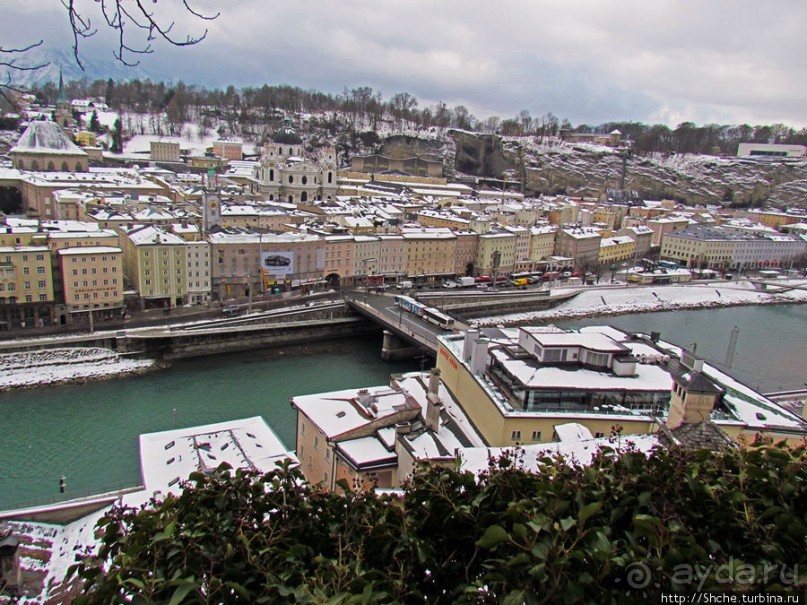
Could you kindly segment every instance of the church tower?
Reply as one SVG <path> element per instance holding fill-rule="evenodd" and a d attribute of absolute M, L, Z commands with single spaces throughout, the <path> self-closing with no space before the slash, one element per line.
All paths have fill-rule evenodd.
<path fill-rule="evenodd" d="M 58 95 L 57 99 L 56 108 L 54 115 L 54 121 L 62 127 L 67 133 L 72 135 L 72 130 L 74 123 L 71 107 L 65 91 L 62 71 L 60 67 Z"/>

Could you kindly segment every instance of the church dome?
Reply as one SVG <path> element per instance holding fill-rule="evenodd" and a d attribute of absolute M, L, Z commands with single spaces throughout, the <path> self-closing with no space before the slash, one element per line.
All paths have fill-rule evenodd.
<path fill-rule="evenodd" d="M 290 125 L 290 121 L 286 119 L 283 127 L 279 129 L 272 135 L 272 139 L 275 143 L 279 143 L 289 145 L 298 145 L 302 144 L 302 139 Z"/>

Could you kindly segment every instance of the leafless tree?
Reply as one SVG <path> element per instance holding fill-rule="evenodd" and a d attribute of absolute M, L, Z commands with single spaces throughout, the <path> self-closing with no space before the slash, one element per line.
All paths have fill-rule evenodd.
<path fill-rule="evenodd" d="M 24 92 L 21 88 L 15 85 L 13 75 L 16 72 L 33 71 L 45 67 L 47 63 L 26 63 L 24 56 L 26 52 L 41 45 L 44 41 L 40 41 L 21 48 L 6 48 L 0 45 L 0 69 L 5 70 L 5 80 L 0 83 L 0 95 L 10 106 L 16 106 L 15 94 Z"/>
<path fill-rule="evenodd" d="M 156 6 L 158 0 L 91 0 L 95 8 L 95 16 L 88 9 L 90 5 L 80 5 L 82 0 L 59 0 L 67 13 L 73 36 L 73 55 L 80 68 L 84 69 L 80 51 L 80 42 L 95 35 L 101 29 L 116 32 L 117 44 L 113 51 L 114 58 L 127 66 L 137 66 L 140 56 L 153 53 L 152 43 L 156 40 L 163 40 L 171 45 L 183 47 L 197 44 L 206 38 L 208 29 L 196 34 L 175 32 L 175 22 L 160 14 Z M 25 53 L 43 44 L 43 39 L 20 48 L 7 48 L 0 46 L 0 66 L 5 72 L 5 79 L 0 84 L 0 95 L 10 103 L 16 94 L 25 91 L 15 84 L 14 73 L 41 69 L 49 64 L 25 62 Z M 194 18 L 202 22 L 215 20 L 220 13 L 207 15 L 195 9 L 188 0 L 182 0 L 182 8 Z"/>
<path fill-rule="evenodd" d="M 175 46 L 189 46 L 197 44 L 206 38 L 208 29 L 198 35 L 186 34 L 178 34 L 174 32 L 175 22 L 161 18 L 155 9 L 149 8 L 148 4 L 156 5 L 156 0 L 93 0 L 100 6 L 101 26 L 116 32 L 118 40 L 117 49 L 112 51 L 116 59 L 127 66 L 136 66 L 139 62 L 139 55 L 149 54 L 153 52 L 152 41 L 161 39 Z M 80 40 L 94 36 L 99 29 L 94 25 L 91 17 L 77 6 L 77 0 L 61 0 L 68 14 L 73 33 L 73 54 L 78 65 L 83 68 L 79 50 Z M 200 21 L 212 21 L 221 14 L 206 15 L 194 9 L 188 0 L 182 0 L 183 9 Z"/>

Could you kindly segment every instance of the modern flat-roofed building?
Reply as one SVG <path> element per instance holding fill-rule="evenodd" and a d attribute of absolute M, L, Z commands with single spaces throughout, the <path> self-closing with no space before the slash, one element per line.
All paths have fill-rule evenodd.
<path fill-rule="evenodd" d="M 742 157 L 762 158 L 805 157 L 807 154 L 807 147 L 803 145 L 794 145 L 763 143 L 740 143 L 738 147 L 737 156 Z"/>
<path fill-rule="evenodd" d="M 767 433 L 778 439 L 801 441 L 807 433 L 807 422 L 748 387 L 687 353 L 654 337 L 629 334 L 607 326 L 591 326 L 568 332 L 551 326 L 540 328 L 494 328 L 438 337 L 437 367 L 442 381 L 490 447 L 559 441 L 558 426 L 573 422 L 585 427 L 594 437 L 657 432 L 660 426 L 708 420 L 733 439 L 752 441 L 758 433 Z"/>

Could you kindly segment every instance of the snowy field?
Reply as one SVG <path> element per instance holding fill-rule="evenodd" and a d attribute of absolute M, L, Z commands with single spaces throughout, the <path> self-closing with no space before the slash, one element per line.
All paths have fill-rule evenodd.
<path fill-rule="evenodd" d="M 726 282 L 637 287 L 606 287 L 586 289 L 569 301 L 547 310 L 482 318 L 472 324 L 478 326 L 520 323 L 531 320 L 538 321 L 572 319 L 585 317 L 615 315 L 639 312 L 655 312 L 682 309 L 696 309 L 755 304 L 779 304 L 799 302 L 807 302 L 807 290 L 794 290 L 780 294 L 756 291 L 749 281 Z M 787 285 L 795 285 L 800 282 L 790 281 Z M 807 285 L 807 280 L 800 283 Z"/>
<path fill-rule="evenodd" d="M 17 388 L 104 379 L 119 375 L 143 372 L 152 367 L 155 362 L 151 360 L 125 359 L 113 351 L 101 348 L 62 348 L 24 353 L 13 353 L 0 355 L 0 392 Z"/>

